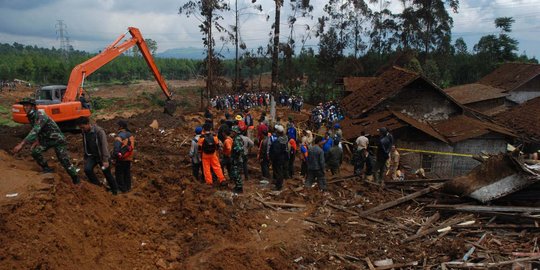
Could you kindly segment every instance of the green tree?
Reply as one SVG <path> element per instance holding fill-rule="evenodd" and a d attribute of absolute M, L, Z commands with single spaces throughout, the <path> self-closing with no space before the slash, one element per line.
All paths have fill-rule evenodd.
<path fill-rule="evenodd" d="M 506 17 L 494 19 L 496 27 L 501 29 L 500 35 L 488 35 L 481 37 L 478 43 L 474 47 L 474 51 L 476 52 L 477 62 L 477 69 L 483 76 L 489 72 L 499 63 L 510 61 L 514 61 L 518 58 L 515 52 L 518 48 L 518 41 L 512 38 L 507 34 L 511 32 L 511 26 L 514 21 L 512 18 Z"/>
<path fill-rule="evenodd" d="M 158 46 L 156 41 L 152 39 L 145 39 L 146 44 L 148 48 L 151 53 L 151 54 L 155 54 L 157 52 Z"/>
<path fill-rule="evenodd" d="M 450 16 L 446 8 L 447 6 L 451 8 L 453 12 L 457 12 L 459 4 L 459 0 L 401 0 L 406 7 L 402 14 L 402 21 L 403 35 L 408 35 L 411 31 L 412 44 L 410 44 L 408 40 L 403 44 L 405 49 L 410 45 L 422 50 L 426 56 L 432 51 L 437 50 L 445 46 L 450 47 L 448 43 L 450 39 L 453 20 Z"/>
<path fill-rule="evenodd" d="M 201 0 L 199 1 L 189 1 L 179 8 L 179 14 L 184 14 L 188 17 L 193 16 L 202 23 L 198 26 L 203 36 L 203 44 L 206 48 L 207 55 L 206 59 L 207 81 L 206 79 L 207 100 L 211 96 L 215 96 L 216 94 L 213 84 L 215 79 L 214 77 L 218 60 L 214 50 L 215 46 L 215 41 L 213 31 L 214 27 L 219 32 L 225 31 L 225 27 L 219 22 L 223 20 L 222 12 L 230 9 L 229 5 L 222 0 Z M 201 109 L 205 105 L 201 102 Z"/>
<path fill-rule="evenodd" d="M 32 80 L 34 75 L 35 70 L 35 66 L 33 60 L 30 56 L 26 56 L 17 70 L 17 75 L 22 77 L 25 80 Z"/>
<path fill-rule="evenodd" d="M 318 59 L 319 65 L 321 72 L 326 75 L 319 78 L 322 81 L 326 80 L 326 82 L 333 81 L 335 78 L 335 67 L 338 62 L 343 58 L 342 54 L 340 53 L 343 49 L 344 44 L 340 40 L 337 32 L 335 28 L 331 28 L 325 33 L 320 36 L 319 47 L 319 52 Z"/>
<path fill-rule="evenodd" d="M 421 65 L 417 58 L 412 58 L 405 66 L 405 68 L 417 73 L 423 73 L 423 70 Z"/>
<path fill-rule="evenodd" d="M 364 43 L 361 38 L 363 30 L 362 28 L 363 22 L 367 21 L 369 13 L 369 8 L 365 1 L 361 0 L 329 0 L 323 9 L 327 16 L 323 16 L 319 18 L 318 34 L 321 35 L 333 28 L 337 35 L 337 43 L 339 43 L 339 52 L 343 57 L 345 48 L 352 48 L 354 51 L 356 56 L 367 47 Z"/>
<path fill-rule="evenodd" d="M 430 80 L 438 85 L 441 85 L 441 74 L 438 66 L 436 62 L 432 59 L 427 59 L 429 60 L 426 60 L 422 68 L 423 72 L 423 75 Z"/>
<path fill-rule="evenodd" d="M 461 38 L 456 39 L 455 43 L 454 44 L 455 53 L 462 55 L 467 54 L 468 54 L 468 49 L 466 44 L 463 38 L 459 37 Z"/>

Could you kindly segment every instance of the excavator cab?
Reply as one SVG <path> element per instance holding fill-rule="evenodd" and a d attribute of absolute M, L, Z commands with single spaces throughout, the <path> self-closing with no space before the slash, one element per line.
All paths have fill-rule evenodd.
<path fill-rule="evenodd" d="M 66 91 L 67 87 L 63 85 L 50 85 L 52 86 L 47 86 L 40 88 L 36 91 L 36 103 L 39 105 L 43 104 L 44 105 L 54 104 L 58 104 L 62 102 L 62 99 Z"/>

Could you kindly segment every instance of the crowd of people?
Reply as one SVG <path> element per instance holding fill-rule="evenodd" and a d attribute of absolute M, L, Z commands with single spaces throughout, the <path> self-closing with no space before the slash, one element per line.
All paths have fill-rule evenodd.
<path fill-rule="evenodd" d="M 340 125 L 336 123 L 328 129 L 322 137 L 308 130 L 299 130 L 291 116 L 284 122 L 278 117 L 274 123 L 263 113 L 256 124 L 249 110 L 235 115 L 225 113 L 223 118 L 219 120 L 219 125 L 213 128 L 212 114 L 207 110 L 205 125 L 196 128 L 189 153 L 192 162 L 193 176 L 209 185 L 217 184 L 226 185 L 225 171 L 229 178 L 235 185 L 233 191 L 237 193 L 243 192 L 243 182 L 249 179 L 248 161 L 251 155 L 256 156 L 263 179 L 272 180 L 275 190 L 282 190 L 285 179 L 292 179 L 297 173 L 305 178 L 304 183 L 306 187 L 312 187 L 316 181 L 322 191 L 326 191 L 326 171 L 332 175 L 340 175 L 340 169 L 344 161 L 343 146 L 345 142 Z M 399 154 L 394 145 L 393 136 L 384 128 L 380 128 L 375 155 L 369 145 L 369 139 L 363 135 L 358 138 L 354 144 L 352 162 L 355 174 L 371 181 L 375 180 L 381 183 L 384 177 L 398 178 L 400 174 L 399 167 Z M 300 162 L 300 171 L 295 169 L 296 162 Z"/>
<path fill-rule="evenodd" d="M 211 98 L 210 103 L 212 107 L 218 110 L 242 110 L 258 107 L 268 107 L 271 101 L 271 97 L 269 93 L 265 92 L 258 93 L 248 93 L 218 96 Z M 280 92 L 275 101 L 277 105 L 284 107 L 286 106 L 291 108 L 291 110 L 299 112 L 303 107 L 304 101 L 302 97 L 288 94 L 284 92 Z"/>
<path fill-rule="evenodd" d="M 330 102 L 320 103 L 315 107 L 311 110 L 311 116 L 310 120 L 312 128 L 316 130 L 320 129 L 323 125 L 331 126 L 340 121 L 344 119 L 344 114 L 339 104 L 335 101 L 328 101 Z"/>
<path fill-rule="evenodd" d="M 266 107 L 270 105 L 270 94 L 265 92 L 259 93 L 250 93 L 236 94 L 232 95 L 230 94 L 221 96 L 217 96 L 210 99 L 210 103 L 212 107 L 218 110 L 242 110 L 249 109 L 255 107 Z"/>
<path fill-rule="evenodd" d="M 255 122 L 249 109 L 231 116 L 227 111 L 215 126 L 215 120 L 209 108 L 205 113 L 205 123 L 195 128 L 189 152 L 194 178 L 209 185 L 228 186 L 228 182 L 234 183 L 233 193 L 243 193 L 243 182 L 250 180 L 249 160 L 256 157 L 264 181 L 273 181 L 274 190 L 282 190 L 285 179 L 290 179 L 298 174 L 305 179 L 304 183 L 307 188 L 312 188 L 317 184 L 320 191 L 326 191 L 326 174 L 339 175 L 343 160 L 344 137 L 339 122 L 328 128 L 323 136 L 309 130 L 299 130 L 293 118 L 272 120 L 263 112 Z M 108 147 L 106 132 L 96 124 L 91 124 L 89 118 L 81 117 L 77 123 L 82 132 L 84 156 L 84 172 L 90 183 L 97 185 L 106 184 L 99 181 L 95 173 L 96 166 L 102 171 L 111 192 L 115 195 L 119 192 L 128 192 L 131 188 L 131 166 L 135 144 L 135 137 L 130 131 L 126 121 L 118 121 L 118 128 L 111 153 Z M 77 168 L 71 163 L 67 150 L 66 140 L 56 123 L 43 112 L 38 110 L 34 99 L 22 99 L 22 104 L 32 127 L 30 132 L 21 143 L 14 147 L 13 152 L 17 154 L 26 144 L 31 145 L 32 156 L 45 172 L 52 172 L 42 154 L 48 149 L 54 148 L 59 161 L 71 177 L 74 184 L 80 184 Z M 400 178 L 399 156 L 392 136 L 386 128 L 380 128 L 375 155 L 369 146 L 370 141 L 363 133 L 354 143 L 351 162 L 354 167 L 354 173 L 368 180 L 382 182 L 386 174 L 395 179 Z M 332 105 L 325 104 L 322 108 L 331 109 Z M 115 174 L 111 173 L 113 165 Z M 299 161 L 300 166 L 294 166 Z"/>

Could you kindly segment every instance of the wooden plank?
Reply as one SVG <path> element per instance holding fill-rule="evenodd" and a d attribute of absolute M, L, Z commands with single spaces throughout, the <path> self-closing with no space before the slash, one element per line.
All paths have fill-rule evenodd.
<path fill-rule="evenodd" d="M 461 229 L 508 229 L 521 230 L 525 229 L 530 230 L 540 230 L 540 227 L 536 227 L 535 225 L 531 224 L 491 224 L 487 225 L 483 224 L 476 224 L 472 225 L 457 226 L 454 228 Z"/>
<path fill-rule="evenodd" d="M 459 211 L 480 212 L 510 212 L 531 213 L 540 213 L 540 208 L 536 207 L 528 207 L 506 206 L 493 206 L 471 205 L 428 205 L 427 207 L 429 208 L 445 210 Z"/>
<path fill-rule="evenodd" d="M 426 230 L 435 222 L 440 218 L 440 216 L 439 212 L 436 212 L 436 213 L 429 217 L 426 221 L 426 222 L 422 224 L 422 225 L 418 230 L 416 234 L 418 234 L 423 231 Z"/>
<path fill-rule="evenodd" d="M 469 219 L 473 217 L 473 215 L 468 215 L 463 217 L 450 220 L 448 220 L 444 222 L 438 226 L 435 227 L 421 232 L 420 234 L 416 234 L 401 241 L 401 243 L 405 243 L 422 237 L 437 231 L 437 230 L 458 224 Z"/>
<path fill-rule="evenodd" d="M 360 176 L 354 175 L 347 175 L 349 176 L 345 176 L 333 178 L 333 180 L 327 182 L 327 184 L 329 184 L 341 182 L 348 180 L 352 178 L 357 178 Z"/>
<path fill-rule="evenodd" d="M 406 184 L 425 184 L 438 183 L 445 182 L 451 180 L 451 178 L 441 178 L 439 179 L 415 179 L 400 181 L 385 181 L 385 184 L 408 185 Z"/>
<path fill-rule="evenodd" d="M 538 221 L 540 221 L 540 216 L 538 215 L 531 215 L 518 213 L 500 212 L 486 212 L 480 211 L 482 212 L 466 210 L 445 209 L 444 209 L 438 209 L 442 211 L 457 212 L 467 212 L 476 213 L 480 215 L 485 215 L 497 217 L 504 217 L 514 219 L 517 221 L 519 220 L 528 219 Z"/>
<path fill-rule="evenodd" d="M 268 204 L 264 201 L 263 200 L 256 197 L 252 197 L 256 200 L 263 204 L 263 205 L 276 211 L 278 211 L 278 209 L 277 208 L 273 206 Z"/>
<path fill-rule="evenodd" d="M 390 208 L 405 202 L 416 198 L 429 193 L 435 190 L 440 188 L 443 184 L 440 184 L 432 186 L 429 187 L 408 195 L 400 198 L 396 200 L 385 203 L 372 208 L 367 210 L 360 213 L 362 215 L 367 215 L 380 211 Z"/>
<path fill-rule="evenodd" d="M 412 261 L 414 262 L 404 263 L 400 263 L 384 266 L 378 267 L 374 269 L 378 270 L 396 269 L 411 266 L 416 266 L 418 265 L 418 261 Z"/>
<path fill-rule="evenodd" d="M 512 264 L 518 262 L 523 262 L 539 260 L 540 256 L 534 256 L 530 257 L 518 259 L 493 263 L 476 263 L 454 262 L 450 262 L 442 263 L 446 266 L 450 266 L 452 268 L 466 268 L 468 269 L 472 267 L 479 268 L 487 269 L 488 268 L 500 267 L 500 266 Z"/>
<path fill-rule="evenodd" d="M 369 257 L 366 257 L 365 260 L 367 264 L 369 269 L 371 270 L 375 270 L 375 268 Z"/>
<path fill-rule="evenodd" d="M 393 227 L 397 227 L 403 230 L 410 232 L 414 232 L 414 230 L 401 224 L 397 224 L 391 223 L 386 221 L 371 217 L 362 215 L 358 213 L 340 206 L 334 205 L 330 203 L 326 204 L 331 207 L 345 212 L 358 217 L 366 219 L 370 221 L 389 226 Z"/>
<path fill-rule="evenodd" d="M 282 207 L 297 208 L 304 208 L 307 206 L 304 204 L 296 204 L 286 203 L 274 202 L 264 201 L 264 203 L 269 205 Z"/>

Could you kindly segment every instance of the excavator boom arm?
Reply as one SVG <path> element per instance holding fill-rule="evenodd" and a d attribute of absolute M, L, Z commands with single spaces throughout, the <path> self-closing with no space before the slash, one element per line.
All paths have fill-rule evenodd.
<path fill-rule="evenodd" d="M 103 66 L 111 61 L 136 44 L 140 50 L 145 60 L 165 95 L 170 100 L 172 99 L 172 95 L 159 71 L 139 29 L 130 26 L 127 31 L 131 34 L 132 38 L 118 45 L 119 42 L 124 38 L 125 34 L 122 35 L 100 53 L 88 60 L 76 66 L 71 72 L 66 91 L 63 97 L 63 102 L 75 101 L 81 90 L 82 89 L 85 78 Z"/>

